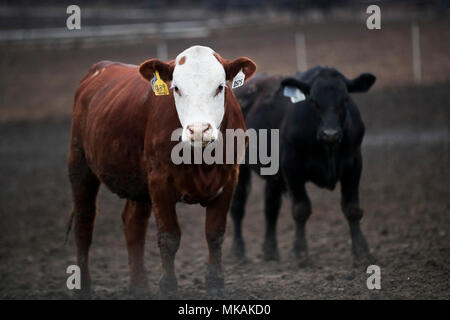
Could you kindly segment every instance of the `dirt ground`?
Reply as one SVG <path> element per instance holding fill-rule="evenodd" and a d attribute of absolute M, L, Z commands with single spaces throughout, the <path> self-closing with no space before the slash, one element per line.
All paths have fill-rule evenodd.
<path fill-rule="evenodd" d="M 413 86 L 408 53 L 408 26 L 385 27 L 384 36 L 380 34 L 370 41 L 350 41 L 363 31 L 345 24 L 329 28 L 318 25 L 307 26 L 305 33 L 310 44 L 308 65 L 320 64 L 335 65 L 350 77 L 367 70 L 376 74 L 379 80 L 371 92 L 355 96 L 367 127 L 367 135 L 363 149 L 364 165 L 360 196 L 365 213 L 362 228 L 381 269 L 381 290 L 367 290 L 365 270 L 352 268 L 348 227 L 339 206 L 339 191 L 329 192 L 308 184 L 314 211 L 306 228 L 313 265 L 300 269 L 289 257 L 295 228 L 290 213 L 290 200 L 285 196 L 278 226 L 278 234 L 281 262 L 264 262 L 261 257 L 264 222 L 262 200 L 263 181 L 254 175 L 243 228 L 247 246 L 248 261 L 239 264 L 230 257 L 233 224 L 229 221 L 224 246 L 224 265 L 226 288 L 224 299 L 450 299 L 450 199 L 449 188 L 450 139 L 449 130 L 450 110 L 449 43 L 440 40 L 449 36 L 448 20 L 438 24 L 428 23 L 423 28 L 423 55 L 434 55 L 424 60 L 424 84 Z M 3 48 L 0 103 L 0 299 L 68 299 L 73 296 L 66 286 L 66 267 L 76 263 L 73 238 L 64 246 L 65 227 L 71 208 L 70 190 L 65 167 L 70 133 L 70 113 L 74 91 L 85 70 L 96 60 L 109 59 L 137 63 L 155 54 L 150 41 L 146 46 L 59 49 L 53 50 Z M 129 299 L 127 255 L 120 214 L 125 202 L 102 187 L 90 263 L 95 299 Z M 217 34 L 200 42 L 212 46 L 225 57 L 244 55 L 254 57 L 261 71 L 286 74 L 295 69 L 295 56 L 290 47 L 294 26 L 277 29 L 240 30 L 234 41 Z M 203 232 L 204 208 L 179 204 L 178 214 L 183 234 L 176 260 L 176 270 L 180 287 L 179 299 L 206 299 L 204 282 L 208 247 Z M 147 239 L 146 258 L 150 286 L 149 299 L 158 299 L 157 288 L 161 270 L 155 223 L 151 217 Z M 190 43 L 169 42 L 169 55 L 174 55 Z M 345 51 L 350 42 L 356 47 L 355 51 Z"/>

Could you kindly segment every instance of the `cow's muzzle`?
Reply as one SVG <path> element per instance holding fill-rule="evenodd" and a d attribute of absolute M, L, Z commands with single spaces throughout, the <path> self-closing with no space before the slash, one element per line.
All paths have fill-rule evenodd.
<path fill-rule="evenodd" d="M 333 129 L 322 129 L 318 134 L 318 139 L 323 142 L 330 144 L 339 143 L 342 139 L 342 132 L 341 130 Z"/>
<path fill-rule="evenodd" d="M 209 123 L 201 123 L 197 122 L 186 127 L 186 135 L 190 142 L 194 144 L 200 143 L 201 141 L 202 146 L 204 146 L 211 142 L 215 140 L 212 125 Z"/>

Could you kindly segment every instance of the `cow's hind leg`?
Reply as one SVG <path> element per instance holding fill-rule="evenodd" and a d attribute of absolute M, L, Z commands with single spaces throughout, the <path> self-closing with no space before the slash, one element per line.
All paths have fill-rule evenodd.
<path fill-rule="evenodd" d="M 146 293 L 148 288 L 147 283 L 146 271 L 144 265 L 144 250 L 146 233 L 149 219 L 151 212 L 151 204 L 143 203 L 128 200 L 125 205 L 122 216 L 128 252 L 128 260 L 130 272 L 130 291 L 134 294 L 140 295 Z"/>
<path fill-rule="evenodd" d="M 92 237 L 96 212 L 96 199 L 100 183 L 98 179 L 92 172 L 88 166 L 81 150 L 73 148 L 70 153 L 68 163 L 69 178 L 71 183 L 73 199 L 74 231 L 77 254 L 77 264 L 80 268 L 81 274 L 81 289 L 78 293 L 81 298 L 89 298 L 91 291 L 91 282 L 88 265 L 89 255 L 89 249 L 92 241 Z"/>
<path fill-rule="evenodd" d="M 265 195 L 264 193 L 265 201 L 265 237 L 263 245 L 263 256 L 265 260 L 279 260 L 279 254 L 277 242 L 276 232 L 277 220 L 279 215 L 279 211 L 281 206 L 283 187 L 281 180 L 277 179 L 271 179 L 266 181 L 265 188 Z"/>
<path fill-rule="evenodd" d="M 350 229 L 350 233 L 352 241 L 352 251 L 354 259 L 354 265 L 356 266 L 360 265 L 367 266 L 375 261 L 374 257 L 370 254 L 369 248 L 366 240 L 360 228 L 360 221 L 363 215 L 363 212 L 359 205 L 359 184 L 362 168 L 362 158 L 360 153 L 355 160 L 352 167 L 345 170 L 343 177 L 341 180 L 341 202 L 342 210 L 348 222 Z"/>
<path fill-rule="evenodd" d="M 245 258 L 245 243 L 243 239 L 242 230 L 242 222 L 245 212 L 245 207 L 247 199 L 248 194 L 250 189 L 251 177 L 251 172 L 249 167 L 243 164 L 240 167 L 238 183 L 232 200 L 231 209 L 231 216 L 233 220 L 234 226 L 234 233 L 232 247 L 232 253 L 235 258 L 240 259 Z"/>

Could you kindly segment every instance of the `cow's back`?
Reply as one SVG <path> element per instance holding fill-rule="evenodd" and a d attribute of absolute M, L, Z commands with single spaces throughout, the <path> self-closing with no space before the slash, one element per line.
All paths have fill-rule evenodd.
<path fill-rule="evenodd" d="M 72 146 L 82 150 L 90 168 L 103 183 L 119 196 L 135 199 L 148 199 L 145 167 L 143 162 L 144 142 L 147 120 L 148 110 L 151 106 L 149 85 L 141 77 L 138 72 L 137 66 L 104 61 L 94 65 L 80 83 L 75 98 L 72 127 Z M 117 172 L 122 172 L 118 176 Z"/>

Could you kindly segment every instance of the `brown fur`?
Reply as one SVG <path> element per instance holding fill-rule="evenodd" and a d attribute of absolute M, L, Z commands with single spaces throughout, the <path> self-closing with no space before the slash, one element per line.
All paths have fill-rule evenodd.
<path fill-rule="evenodd" d="M 181 58 L 178 63 L 179 65 L 183 65 L 186 61 L 186 56 L 185 56 L 181 57 Z"/>
<path fill-rule="evenodd" d="M 177 289 L 173 265 L 174 256 L 178 248 L 181 234 L 175 211 L 175 203 L 181 200 L 191 203 L 200 203 L 207 207 L 206 226 L 205 230 L 210 253 L 207 286 L 222 285 L 220 251 L 229 205 L 237 182 L 238 164 L 226 165 L 174 165 L 170 157 L 172 148 L 177 142 L 170 141 L 171 132 L 181 127 L 176 111 L 172 89 L 168 96 L 155 96 L 146 80 L 152 78 L 154 70 L 158 70 L 163 81 L 171 81 L 174 67 L 174 60 L 167 63 L 152 59 L 143 63 L 140 67 L 107 61 L 97 63 L 82 80 L 76 93 L 73 114 L 71 142 L 68 163 L 69 175 L 72 186 L 74 206 L 75 234 L 78 263 L 82 271 L 82 292 L 87 293 L 91 290 L 88 266 L 88 253 L 94 225 L 96 197 L 100 182 L 127 201 L 123 214 L 124 227 L 129 255 L 131 285 L 133 289 L 145 288 L 144 245 L 147 222 L 153 207 L 158 229 L 158 237 L 164 273 L 160 283 L 162 293 Z M 246 130 L 244 119 L 234 93 L 227 86 L 225 96 L 225 113 L 221 126 L 222 134 L 228 128 Z M 223 60 L 225 70 L 240 70 L 239 66 L 253 70 L 246 79 L 252 76 L 256 67 L 250 59 L 239 58 L 231 62 Z"/>

